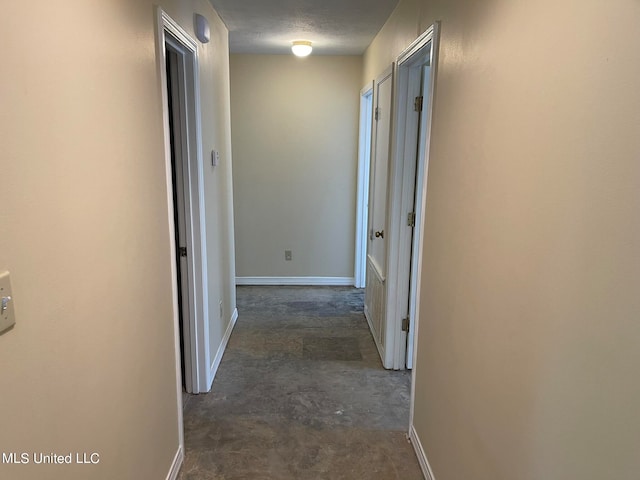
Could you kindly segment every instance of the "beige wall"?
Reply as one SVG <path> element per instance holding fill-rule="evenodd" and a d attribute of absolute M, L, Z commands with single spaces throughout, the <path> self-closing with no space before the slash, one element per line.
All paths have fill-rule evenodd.
<path fill-rule="evenodd" d="M 199 50 L 200 74 L 200 104 L 202 111 L 202 124 L 206 228 L 208 263 L 209 327 L 211 362 L 213 362 L 236 307 L 235 284 L 235 264 L 232 177 L 232 162 L 228 31 L 215 12 L 210 8 L 207 0 L 184 2 L 175 0 L 175 3 L 184 3 L 182 16 L 178 20 L 181 25 L 188 26 L 191 33 L 193 12 L 212 12 L 209 16 L 211 33 L 211 41 Z M 210 159 L 212 150 L 219 150 L 220 158 L 218 166 L 212 168 Z M 219 307 L 220 300 L 224 306 L 221 318 Z"/>
<path fill-rule="evenodd" d="M 423 263 L 414 424 L 438 480 L 637 479 L 640 468 L 640 380 L 638 376 L 640 325 L 640 224 L 637 219 L 640 190 L 640 30 L 640 5 L 631 0 L 510 2 L 506 1 L 403 1 L 365 55 L 363 83 L 371 80 L 414 38 L 436 20 L 443 21 L 434 118 Z"/>
<path fill-rule="evenodd" d="M 152 1 L 89 2 L 76 0 L 57 3 L 12 2 L 3 6 L 0 35 L 5 48 L 0 86 L 0 270 L 11 270 L 17 320 L 15 328 L 0 337 L 0 406 L 2 413 L 0 452 L 99 452 L 99 466 L 33 465 L 0 465 L 1 479 L 165 479 L 179 444 L 170 268 L 169 235 L 161 106 L 155 47 L 155 14 Z M 205 0 L 182 1 L 162 0 L 163 7 L 190 32 L 194 11 L 207 15 L 212 25 L 213 41 L 200 50 L 204 149 L 219 148 L 223 153 L 223 164 L 217 172 L 205 171 L 207 208 L 212 314 L 214 344 L 226 325 L 217 318 L 217 298 L 225 300 L 227 316 L 234 307 L 232 284 L 233 271 L 228 77 L 226 28 Z"/>
<path fill-rule="evenodd" d="M 236 234 L 237 276 L 295 277 L 300 276 L 338 277 L 353 277 L 354 265 L 356 185 L 359 93 L 362 61 L 361 57 L 339 57 L 313 56 L 302 59 L 291 56 L 231 55 L 232 134 L 234 155 L 234 203 Z M 292 250 L 293 261 L 285 261 L 284 250 Z"/>

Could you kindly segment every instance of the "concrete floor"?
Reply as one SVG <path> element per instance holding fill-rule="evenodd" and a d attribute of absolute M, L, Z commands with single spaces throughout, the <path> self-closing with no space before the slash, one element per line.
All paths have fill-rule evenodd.
<path fill-rule="evenodd" d="M 211 394 L 190 396 L 185 408 L 185 431 L 186 457 L 179 480 L 238 479 L 328 479 L 407 480 L 423 478 L 411 444 L 406 439 L 409 411 L 410 373 L 384 371 L 363 314 L 363 291 L 348 287 L 238 287 L 239 318 L 222 361 Z"/>

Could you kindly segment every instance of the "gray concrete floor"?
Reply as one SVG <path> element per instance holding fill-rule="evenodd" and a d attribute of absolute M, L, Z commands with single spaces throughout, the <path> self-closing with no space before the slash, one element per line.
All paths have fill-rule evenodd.
<path fill-rule="evenodd" d="M 222 361 L 211 394 L 190 396 L 185 407 L 185 433 L 186 457 L 179 480 L 302 479 L 328 479 L 407 480 L 423 478 L 412 447 L 406 438 L 409 416 L 410 373 L 384 371 L 363 314 L 363 291 L 348 287 L 238 287 L 239 318 Z"/>

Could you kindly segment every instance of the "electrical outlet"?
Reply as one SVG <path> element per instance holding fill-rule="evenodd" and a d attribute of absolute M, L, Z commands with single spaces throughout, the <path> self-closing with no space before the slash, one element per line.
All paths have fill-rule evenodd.
<path fill-rule="evenodd" d="M 291 261 L 292 259 L 292 251 L 290 250 L 285 250 L 285 260 L 287 261 Z"/>

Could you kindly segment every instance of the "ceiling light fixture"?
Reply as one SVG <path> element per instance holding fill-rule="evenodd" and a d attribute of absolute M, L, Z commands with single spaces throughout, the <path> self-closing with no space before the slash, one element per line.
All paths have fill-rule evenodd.
<path fill-rule="evenodd" d="M 302 40 L 292 42 L 292 50 L 293 54 L 299 57 L 304 57 L 309 55 L 312 51 L 312 42 L 303 40 Z"/>

